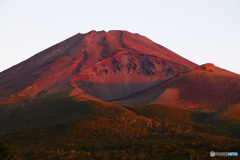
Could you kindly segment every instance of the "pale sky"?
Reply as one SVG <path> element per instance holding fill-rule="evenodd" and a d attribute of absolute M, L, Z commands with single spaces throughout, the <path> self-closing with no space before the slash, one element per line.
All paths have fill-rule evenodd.
<path fill-rule="evenodd" d="M 78 33 L 86 33 L 92 30 L 103 30 L 107 31 L 112 30 L 126 30 L 133 33 L 138 33 L 147 37 L 157 43 L 162 45 L 180 55 L 198 64 L 213 63 L 217 66 L 239 74 L 240 74 L 240 0 L 0 0 L 0 72 L 24 60 L 43 50 Z"/>

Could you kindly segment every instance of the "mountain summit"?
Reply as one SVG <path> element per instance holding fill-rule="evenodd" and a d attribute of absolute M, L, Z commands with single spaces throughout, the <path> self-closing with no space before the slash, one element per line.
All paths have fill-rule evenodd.
<path fill-rule="evenodd" d="M 24 99 L 31 98 L 35 99 L 61 93 L 67 93 L 71 95 L 93 97 L 105 100 L 118 99 L 144 90 L 181 73 L 197 66 L 196 64 L 188 60 L 143 36 L 125 31 L 111 31 L 107 32 L 103 31 L 91 31 L 85 34 L 77 34 L 45 50 L 22 62 L 0 73 L 0 98 L 3 103 L 12 103 Z"/>
<path fill-rule="evenodd" d="M 0 74 L 0 141 L 18 151 L 21 158 L 28 159 L 144 159 L 200 159 L 208 159 L 210 150 L 239 150 L 240 120 L 240 75 L 228 71 L 209 63 L 201 65 L 197 65 L 188 60 L 143 36 L 125 31 L 92 31 L 85 34 L 78 34 L 57 44 L 10 68 Z M 0 143 L 0 152 L 5 153 L 7 149 Z M 17 157 L 11 153 L 6 155 L 3 160 L 10 156 Z M 208 124 L 218 124 L 214 126 Z"/>

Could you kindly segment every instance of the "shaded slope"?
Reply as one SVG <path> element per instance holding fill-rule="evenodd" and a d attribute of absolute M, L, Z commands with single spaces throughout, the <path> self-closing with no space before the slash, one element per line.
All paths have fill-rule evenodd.
<path fill-rule="evenodd" d="M 115 55 L 107 58 L 102 61 L 95 64 L 91 67 L 79 73 L 70 80 L 72 85 L 76 87 L 82 88 L 83 90 L 91 95 L 98 97 L 102 99 L 110 99 L 123 97 L 137 92 L 153 86 L 165 80 L 174 76 L 184 70 L 189 68 L 183 65 L 161 58 L 154 56 L 146 54 L 142 54 L 130 52 L 119 52 Z"/>
<path fill-rule="evenodd" d="M 217 107 L 231 104 L 240 103 L 240 77 L 239 75 L 217 67 L 211 64 L 206 64 L 182 73 L 174 77 L 146 90 L 118 100 L 116 103 L 127 104 L 136 104 L 159 103 L 174 104 L 180 106 L 189 108 L 212 107 Z"/>
<path fill-rule="evenodd" d="M 237 104 L 231 105 L 230 105 L 226 107 L 215 113 L 206 119 L 202 120 L 201 123 L 214 124 L 229 124 L 240 123 L 240 103 Z"/>
<path fill-rule="evenodd" d="M 69 97 L 65 95 L 56 95 L 54 96 L 50 96 L 28 104 L 21 104 L 15 105 L 9 104 L 9 106 L 0 108 L 0 124 L 1 132 L 7 132 L 31 127 L 35 127 L 51 125 L 61 123 L 79 121 L 101 116 L 105 116 L 127 114 L 131 114 L 128 112 L 132 112 L 120 106 L 115 105 L 111 105 L 105 102 L 94 101 L 86 98 L 81 98 L 81 99 L 73 97 Z"/>

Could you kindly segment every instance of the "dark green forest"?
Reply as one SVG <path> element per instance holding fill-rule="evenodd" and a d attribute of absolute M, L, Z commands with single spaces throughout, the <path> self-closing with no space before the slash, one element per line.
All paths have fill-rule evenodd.
<path fill-rule="evenodd" d="M 169 105 L 161 104 L 135 105 L 115 105 L 105 102 L 94 101 L 86 99 L 78 100 L 73 97 L 58 95 L 35 101 L 29 99 L 24 102 L 2 106 L 0 112 L 0 127 L 1 131 L 0 140 L 0 152 L 1 154 L 0 159 L 43 160 L 59 160 L 64 159 L 83 160 L 87 159 L 96 160 L 171 160 L 183 160 L 232 159 L 230 160 L 239 159 L 239 157 L 217 157 L 211 158 L 209 155 L 210 151 L 221 152 L 236 152 L 240 153 L 240 123 L 237 122 L 229 124 L 214 125 L 197 123 L 193 121 L 193 117 L 201 113 Z"/>

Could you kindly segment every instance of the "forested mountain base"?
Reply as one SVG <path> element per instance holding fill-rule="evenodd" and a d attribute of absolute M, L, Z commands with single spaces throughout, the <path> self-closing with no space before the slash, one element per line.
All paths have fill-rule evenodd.
<path fill-rule="evenodd" d="M 103 102 L 91 101 L 86 99 L 80 101 L 73 98 L 62 96 L 54 96 L 26 105 L 22 104 L 18 106 L 8 106 L 1 110 L 1 121 L 0 123 L 2 135 L 0 140 L 19 153 L 18 159 L 26 160 L 31 159 L 41 160 L 50 159 L 54 160 L 65 159 L 71 159 L 82 160 L 86 159 L 97 160 L 136 160 L 183 159 L 201 160 L 212 159 L 209 155 L 210 151 L 221 152 L 240 152 L 239 130 L 235 128 L 239 123 L 217 126 L 195 123 L 191 121 L 191 115 L 190 111 L 174 106 L 160 104 L 138 105 L 114 105 Z M 216 157 L 219 159 L 239 159 L 239 157 Z"/>

